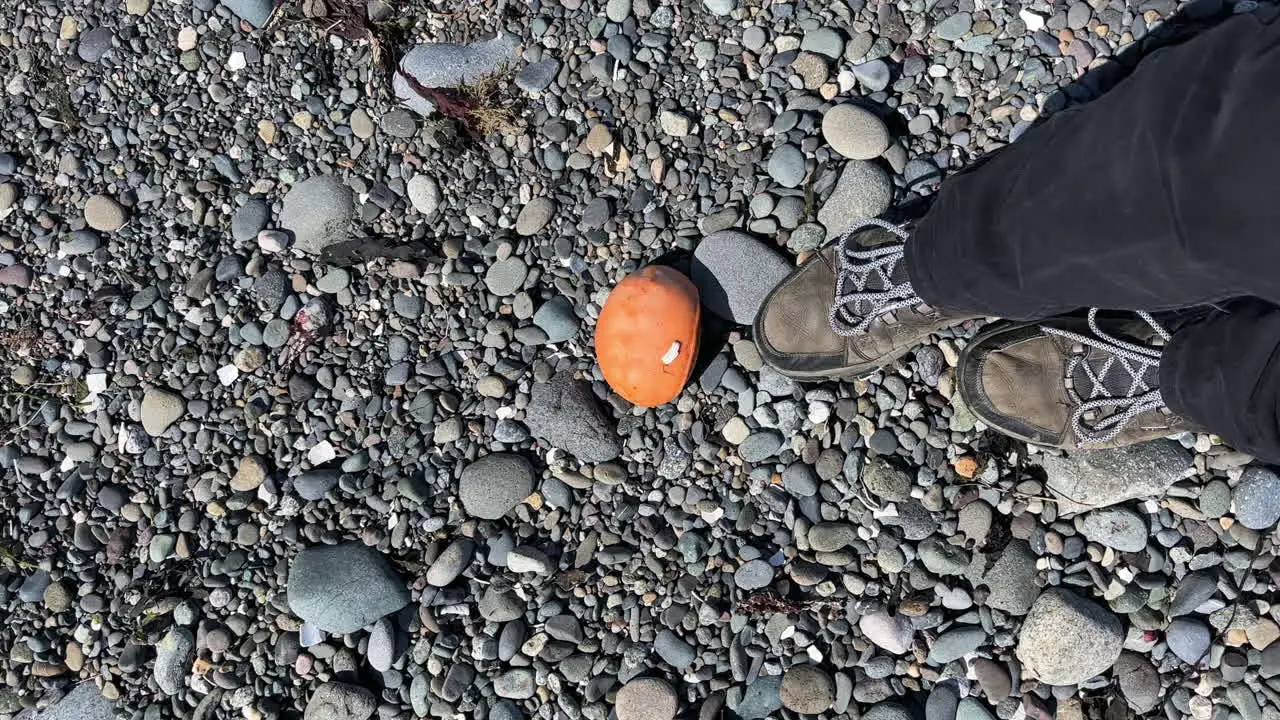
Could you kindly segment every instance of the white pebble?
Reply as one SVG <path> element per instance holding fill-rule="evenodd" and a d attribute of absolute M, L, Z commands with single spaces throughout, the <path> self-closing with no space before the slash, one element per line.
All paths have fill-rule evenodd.
<path fill-rule="evenodd" d="M 177 39 L 177 48 L 183 52 L 193 50 L 196 46 L 198 36 L 195 29 L 189 26 L 181 29 L 178 34 Z"/>
<path fill-rule="evenodd" d="M 329 441 L 325 440 L 312 447 L 308 452 L 308 459 L 312 466 L 317 466 L 333 460 L 336 456 L 336 452 L 332 445 Z"/>
<path fill-rule="evenodd" d="M 227 62 L 227 68 L 232 71 L 238 71 L 244 69 L 247 65 L 246 57 L 242 51 L 234 51 L 231 54 Z"/>
<path fill-rule="evenodd" d="M 272 253 L 278 253 L 283 252 L 289 247 L 289 237 L 287 233 L 277 230 L 262 230 L 257 237 L 258 245 L 262 251 Z"/>
<path fill-rule="evenodd" d="M 1024 9 L 1020 11 L 1019 16 L 1023 21 L 1027 28 L 1028 32 L 1035 32 L 1045 28 L 1045 19 L 1040 15 L 1028 9 Z"/>
<path fill-rule="evenodd" d="M 238 379 L 240 372 L 238 368 L 233 364 L 229 364 L 218 369 L 217 374 L 219 381 L 224 387 L 232 384 Z"/>

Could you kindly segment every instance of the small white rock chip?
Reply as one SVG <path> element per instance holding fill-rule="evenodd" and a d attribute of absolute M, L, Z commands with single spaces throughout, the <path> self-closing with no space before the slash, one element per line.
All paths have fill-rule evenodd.
<path fill-rule="evenodd" d="M 229 386 L 235 382 L 238 378 L 240 373 L 239 369 L 234 365 L 227 365 L 218 369 L 217 376 L 220 382 L 224 386 Z"/>
<path fill-rule="evenodd" d="M 336 451 L 330 442 L 325 440 L 312 447 L 308 452 L 308 460 L 312 466 L 318 466 L 333 460 L 336 456 Z"/>

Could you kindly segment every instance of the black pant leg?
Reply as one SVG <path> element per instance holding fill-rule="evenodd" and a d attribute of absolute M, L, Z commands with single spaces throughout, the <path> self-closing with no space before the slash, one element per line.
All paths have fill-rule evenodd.
<path fill-rule="evenodd" d="M 1060 112 L 975 168 L 944 181 L 932 208 L 918 227 L 907 249 L 908 274 L 921 298 L 940 307 L 1019 319 L 1037 318 L 1085 307 L 1157 310 L 1185 307 L 1237 296 L 1257 296 L 1280 302 L 1280 150 L 1280 24 L 1272 7 L 1255 14 L 1237 16 L 1178 45 L 1155 51 L 1109 93 L 1090 104 Z"/>
<path fill-rule="evenodd" d="M 1280 307 L 1261 301 L 1240 301 L 1177 330 L 1164 351 L 1160 366 L 1160 385 L 1162 396 L 1171 410 L 1211 432 L 1218 434 L 1234 447 L 1269 462 L 1280 463 Z"/>

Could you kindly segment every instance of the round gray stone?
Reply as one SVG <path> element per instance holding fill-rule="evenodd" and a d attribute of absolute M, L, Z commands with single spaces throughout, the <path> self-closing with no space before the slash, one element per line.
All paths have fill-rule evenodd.
<path fill-rule="evenodd" d="M 342 634 L 354 632 L 407 605 L 410 598 L 404 582 L 384 557 L 375 550 L 355 541 L 335 546 L 317 546 L 302 550 L 290 565 L 286 593 L 289 606 L 299 617 L 324 631 Z"/>
<path fill-rule="evenodd" d="M 555 201 L 547 197 L 539 197 L 533 199 L 522 208 L 516 219 L 515 230 L 520 236 L 531 236 L 542 230 L 551 221 L 556 209 Z"/>
<path fill-rule="evenodd" d="M 456 540 L 444 549 L 432 563 L 425 576 L 427 583 L 435 587 L 446 587 L 459 577 L 465 570 L 473 558 L 476 546 L 474 541 L 466 538 L 461 538 Z"/>
<path fill-rule="evenodd" d="M 279 219 L 280 226 L 294 233 L 296 241 L 294 247 L 305 253 L 318 254 L 326 247 L 347 240 L 354 212 L 354 200 L 352 190 L 338 177 L 322 175 L 310 178 L 295 185 L 285 196 Z"/>
<path fill-rule="evenodd" d="M 377 707 L 377 700 L 371 691 L 359 686 L 336 681 L 323 683 L 314 692 L 308 702 L 304 711 L 303 720 L 366 720 L 372 716 Z"/>
<path fill-rule="evenodd" d="M 534 383 L 524 423 L 532 435 L 559 449 L 566 451 L 583 462 L 598 463 L 614 459 L 620 454 L 622 447 L 616 431 L 616 424 L 602 407 L 589 382 L 575 379 L 570 372 L 562 372 L 553 377 L 551 382 Z"/>
<path fill-rule="evenodd" d="M 780 696 L 783 706 L 794 712 L 806 715 L 814 715 L 827 711 L 835 701 L 835 684 L 830 674 L 813 665 L 799 665 L 788 669 L 784 674 L 780 690 Z"/>
<path fill-rule="evenodd" d="M 500 260 L 491 265 L 486 274 L 484 280 L 486 286 L 490 292 L 499 297 L 505 297 L 513 294 L 523 286 L 528 274 L 528 268 L 524 261 L 517 257 L 510 257 L 504 260 Z"/>
<path fill-rule="evenodd" d="M 673 720 L 679 707 L 678 697 L 673 687 L 667 682 L 659 678 L 644 677 L 630 680 L 616 694 L 614 710 L 619 720 Z"/>
<path fill-rule="evenodd" d="M 529 64 L 516 75 L 514 82 L 522 91 L 529 93 L 542 92 L 551 86 L 560 70 L 561 64 L 559 60 L 552 58 Z"/>
<path fill-rule="evenodd" d="M 112 46 L 113 34 L 110 29 L 99 27 L 87 31 L 80 35 L 77 51 L 79 58 L 87 63 L 96 63 L 110 51 Z"/>
<path fill-rule="evenodd" d="M 420 213 L 424 215 L 431 215 L 438 210 L 442 198 L 440 188 L 435 180 L 427 175 L 420 174 L 415 176 L 406 184 L 406 192 L 413 207 Z"/>
<path fill-rule="evenodd" d="M 775 455 L 783 447 L 784 439 L 780 432 L 770 429 L 765 429 L 751 433 L 738 447 L 738 453 L 744 462 L 753 463 L 759 463 Z"/>
<path fill-rule="evenodd" d="M 875 59 L 852 67 L 852 71 L 859 82 L 868 90 L 872 92 L 879 92 L 884 90 L 888 87 L 891 77 L 889 66 L 883 60 Z"/>
<path fill-rule="evenodd" d="M 835 150 L 846 158 L 861 160 L 868 160 L 878 157 L 888 149 L 890 142 L 890 136 L 886 126 L 875 114 L 861 107 L 851 104 L 843 104 L 828 110 L 824 115 L 822 121 L 822 131 L 824 139 Z"/>
<path fill-rule="evenodd" d="M 260 198 L 250 198 L 233 213 L 231 224 L 233 239 L 239 242 L 247 242 L 255 240 L 259 233 L 266 228 L 269 217 L 269 208 L 266 202 Z"/>
<path fill-rule="evenodd" d="M 140 408 L 140 419 L 144 430 L 153 437 L 158 437 L 164 434 L 172 424 L 178 420 L 185 413 L 186 407 L 185 399 L 169 391 L 158 389 L 150 389 L 145 392 Z"/>
<path fill-rule="evenodd" d="M 1139 552 L 1145 548 L 1148 540 L 1148 529 L 1147 524 L 1142 517 L 1133 511 L 1122 507 L 1111 507 L 1090 512 L 1078 518 L 1077 525 L 1083 535 L 1089 540 L 1123 552 Z"/>
<path fill-rule="evenodd" d="M 468 466 L 460 475 L 458 493 L 460 501 L 468 514 L 483 519 L 496 519 L 502 517 L 531 494 L 535 479 L 533 469 L 529 462 L 520 456 L 506 453 L 495 453 L 479 459 Z"/>
<path fill-rule="evenodd" d="M 1176 618 L 1168 627 L 1165 632 L 1165 638 L 1169 648 L 1177 657 L 1189 664 L 1195 665 L 1206 659 L 1212 639 L 1212 634 L 1209 627 L 1200 620 L 1191 618 Z"/>
<path fill-rule="evenodd" d="M 967 12 L 959 12 L 940 21 L 934 28 L 934 35 L 943 40 L 953 42 L 958 40 L 968 33 L 972 27 L 972 16 Z"/>
<path fill-rule="evenodd" d="M 752 324 L 769 292 L 790 274 L 792 267 L 786 260 L 749 234 L 727 230 L 708 235 L 695 249 L 690 276 L 698 290 L 701 303 L 710 311 L 720 317 L 741 324 Z"/>
<path fill-rule="evenodd" d="M 87 199 L 84 209 L 84 217 L 87 225 L 93 229 L 105 232 L 115 232 L 124 226 L 127 216 L 124 208 L 113 198 L 103 195 L 94 195 Z"/>
<path fill-rule="evenodd" d="M 855 220 L 880 216 L 889 208 L 892 198 L 892 184 L 887 174 L 877 165 L 862 160 L 850 160 L 846 164 L 833 191 L 818 212 L 818 220 L 826 227 L 829 234 L 837 234 Z"/>
<path fill-rule="evenodd" d="M 1120 656 L 1125 637 L 1120 619 L 1106 609 L 1094 602 L 1065 589 L 1053 588 L 1044 592 L 1035 602 L 1020 629 L 1016 655 L 1030 675 L 1050 685 L 1076 685 L 1111 668 Z"/>
<path fill-rule="evenodd" d="M 573 310 L 573 302 L 566 297 L 558 296 L 544 303 L 534 314 L 532 318 L 533 323 L 546 334 L 545 342 L 556 343 L 568 341 L 577 335 L 581 323 Z"/>
<path fill-rule="evenodd" d="M 770 176 L 781 185 L 788 188 L 794 188 L 803 183 L 806 173 L 806 161 L 803 152 L 793 145 L 785 144 L 776 148 L 770 157 L 767 166 L 767 170 Z"/>
<path fill-rule="evenodd" d="M 191 670 L 191 665 L 195 650 L 195 637 L 189 629 L 182 627 L 172 627 L 155 647 L 156 652 L 152 675 L 160 689 L 169 695 L 176 695 L 184 689 L 185 681 Z"/>
<path fill-rule="evenodd" d="M 734 583 L 742 590 L 753 590 L 766 587 L 772 582 L 774 575 L 774 570 L 765 560 L 753 559 L 743 564 L 734 572 Z"/>
<path fill-rule="evenodd" d="M 1274 526 L 1280 519 L 1280 476 L 1268 469 L 1260 467 L 1249 467 L 1242 475 L 1239 483 L 1232 492 L 1232 504 L 1236 519 L 1247 528 L 1255 530 L 1263 530 Z"/>

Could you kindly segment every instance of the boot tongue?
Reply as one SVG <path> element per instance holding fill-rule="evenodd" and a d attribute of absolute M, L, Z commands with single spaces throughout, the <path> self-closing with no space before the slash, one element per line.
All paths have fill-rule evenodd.
<path fill-rule="evenodd" d="M 1072 379 L 1075 391 L 1083 401 L 1104 398 L 1126 398 L 1158 387 L 1158 366 L 1149 366 L 1139 371 L 1142 382 L 1135 387 L 1135 379 L 1132 371 L 1115 354 L 1096 348 L 1086 346 L 1081 362 L 1076 365 L 1072 373 Z"/>
<path fill-rule="evenodd" d="M 867 273 L 867 277 L 865 289 L 866 292 L 881 292 L 909 282 L 904 262 L 900 261 L 895 263 L 888 273 L 890 282 L 886 284 L 878 271 Z M 862 301 L 855 304 L 855 312 L 862 314 L 872 313 L 877 309 L 868 302 Z"/>

